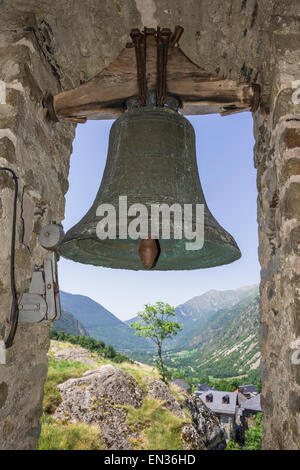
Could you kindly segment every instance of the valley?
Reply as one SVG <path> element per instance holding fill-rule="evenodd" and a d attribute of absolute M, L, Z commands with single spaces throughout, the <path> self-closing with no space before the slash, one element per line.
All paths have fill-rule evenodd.
<path fill-rule="evenodd" d="M 257 286 L 248 286 L 228 291 L 220 291 L 212 290 L 191 299 L 175 308 L 176 320 L 184 326 L 183 330 L 171 341 L 166 342 L 164 354 L 166 364 L 172 376 L 185 378 L 191 385 L 206 380 L 237 379 L 245 378 L 253 383 L 259 384 L 259 376 L 260 354 L 258 340 L 259 312 L 259 299 Z M 152 366 L 155 358 L 155 349 L 149 340 L 136 336 L 130 325 L 136 318 L 123 322 L 100 304 L 85 296 L 61 292 L 61 301 L 63 309 L 62 319 L 54 323 L 54 327 L 68 333 L 80 335 L 84 334 L 112 345 L 116 350 L 132 359 Z M 74 321 L 70 321 L 73 315 Z"/>

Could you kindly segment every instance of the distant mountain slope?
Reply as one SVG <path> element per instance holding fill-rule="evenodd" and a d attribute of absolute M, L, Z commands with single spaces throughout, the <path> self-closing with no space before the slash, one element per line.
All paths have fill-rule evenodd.
<path fill-rule="evenodd" d="M 177 319 L 180 323 L 184 325 L 184 328 L 180 334 L 176 336 L 174 340 L 168 345 L 171 348 L 181 348 L 192 347 L 194 343 L 192 339 L 206 329 L 220 314 L 223 309 L 229 309 L 246 299 L 251 300 L 258 294 L 258 286 L 246 286 L 233 290 L 223 291 L 211 290 L 200 296 L 195 297 L 183 304 L 177 307 L 175 311 Z"/>
<path fill-rule="evenodd" d="M 176 308 L 176 315 L 179 322 L 184 324 L 184 330 L 173 340 L 165 343 L 168 366 L 197 381 L 197 377 L 205 376 L 226 377 L 238 376 L 253 371 L 258 370 L 260 357 L 258 342 L 259 302 L 257 286 L 251 286 L 228 291 L 211 291 L 190 300 Z M 69 294 L 61 291 L 61 298 L 62 308 L 72 313 L 92 337 L 113 345 L 117 350 L 131 357 L 141 361 L 152 362 L 154 348 L 150 341 L 136 336 L 131 328 L 98 303 L 85 296 Z"/>
<path fill-rule="evenodd" d="M 176 312 L 175 312 L 179 322 L 180 321 L 184 324 L 194 323 L 201 319 L 207 318 L 207 315 L 225 308 L 228 308 L 236 304 L 241 300 L 258 291 L 258 287 L 254 285 L 252 286 L 245 286 L 237 289 L 220 291 L 216 290 L 211 290 L 199 296 L 194 297 L 183 304 L 176 307 Z"/>
<path fill-rule="evenodd" d="M 135 350 L 140 350 L 149 349 L 149 343 L 143 338 L 137 337 L 132 329 L 100 304 L 86 296 L 80 295 L 76 295 L 60 291 L 60 296 L 62 308 L 72 313 L 80 322 L 88 332 L 90 336 L 103 341 L 114 346 L 119 351 L 130 353 Z"/>
<path fill-rule="evenodd" d="M 165 343 L 167 350 L 175 349 L 176 350 L 193 348 L 193 338 L 198 335 L 207 328 L 214 319 L 218 317 L 220 310 L 232 307 L 244 299 L 256 296 L 258 293 L 258 286 L 253 285 L 251 286 L 245 286 L 232 290 L 219 291 L 217 290 L 211 290 L 199 296 L 196 296 L 184 303 L 176 307 L 175 312 L 178 322 L 184 325 L 183 330 L 172 340 Z M 125 322 L 129 324 L 137 320 L 137 316 Z"/>
<path fill-rule="evenodd" d="M 81 323 L 77 320 L 73 314 L 64 309 L 62 309 L 61 313 L 61 317 L 60 319 L 55 321 L 53 325 L 53 329 L 74 335 L 89 336 L 89 335 L 87 331 Z"/>
<path fill-rule="evenodd" d="M 185 336 L 184 350 L 177 349 L 168 353 L 168 363 L 177 369 L 190 369 L 189 375 L 202 376 L 229 377 L 246 374 L 259 368 L 260 356 L 258 337 L 258 330 L 260 314 L 259 305 L 259 296 L 251 295 L 229 308 L 220 310 L 210 315 L 209 321 L 196 324 L 193 331 L 189 330 L 189 334 Z"/>
<path fill-rule="evenodd" d="M 244 298 L 248 297 L 249 295 L 258 293 L 258 285 L 253 285 L 251 286 L 244 286 L 236 289 L 220 291 L 218 290 L 210 290 L 199 296 L 196 296 L 182 304 L 176 307 L 175 312 L 178 321 L 185 326 L 185 331 L 190 325 L 193 329 L 195 323 L 208 319 L 211 313 L 216 312 L 224 308 L 228 308 L 234 305 Z M 126 321 L 127 324 L 130 324 L 137 320 L 137 316 Z"/>

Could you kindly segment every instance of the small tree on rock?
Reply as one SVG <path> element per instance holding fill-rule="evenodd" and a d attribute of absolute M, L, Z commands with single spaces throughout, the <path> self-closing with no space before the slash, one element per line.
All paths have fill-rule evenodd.
<path fill-rule="evenodd" d="M 168 304 L 163 302 L 157 302 L 153 305 L 145 304 L 145 309 L 137 314 L 141 322 L 135 322 L 130 325 L 138 336 L 142 336 L 150 339 L 156 344 L 158 356 L 158 365 L 163 381 L 166 382 L 166 373 L 163 361 L 162 352 L 162 348 L 164 340 L 173 338 L 184 327 L 171 319 L 175 317 L 175 309 Z"/>

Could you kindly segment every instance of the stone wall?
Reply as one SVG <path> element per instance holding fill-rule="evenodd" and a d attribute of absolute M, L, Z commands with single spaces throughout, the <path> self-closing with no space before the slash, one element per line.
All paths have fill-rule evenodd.
<path fill-rule="evenodd" d="M 57 93 L 60 89 L 48 63 L 40 52 L 33 34 L 21 32 L 13 35 L 7 32 L 0 35 L 0 79 L 5 82 L 6 94 L 6 104 L 0 104 L 0 165 L 12 168 L 19 178 L 19 189 L 16 246 L 16 280 L 18 294 L 28 288 L 34 264 L 42 265 L 44 251 L 39 245 L 37 237 L 40 227 L 52 221 L 61 221 L 64 215 L 64 195 L 68 187 L 67 176 L 74 130 L 73 125 L 62 124 L 56 127 L 46 126 L 42 119 L 41 99 L 48 90 Z M 40 429 L 39 420 L 42 410 L 43 387 L 47 371 L 47 353 L 49 346 L 49 326 L 34 324 L 19 324 L 13 346 L 7 350 L 7 365 L 0 365 L 0 449 L 35 449 Z M 0 176 L 0 221 L 1 225 L 0 238 L 0 295 L 1 299 L 0 314 L 0 338 L 4 338 L 10 311 L 10 287 L 9 266 L 12 214 L 14 190 L 12 176 L 1 171 Z"/>
<path fill-rule="evenodd" d="M 16 273 L 18 293 L 28 288 L 33 265 L 42 263 L 43 250 L 37 244 L 37 234 L 41 225 L 62 220 L 64 212 L 64 195 L 68 188 L 67 178 L 74 128 L 73 124 L 46 125 L 42 119 L 41 99 L 48 90 L 54 94 L 75 87 L 93 76 L 116 58 L 126 43 L 131 28 L 159 25 L 172 28 L 178 23 L 186 29 L 180 43 L 185 53 L 200 66 L 221 76 L 251 83 L 260 83 L 262 91 L 261 106 L 254 116 L 255 162 L 258 172 L 258 192 L 259 256 L 261 264 L 261 299 L 262 311 L 261 334 L 264 424 L 264 448 L 299 448 L 300 409 L 300 366 L 291 362 L 292 344 L 300 335 L 300 242 L 299 148 L 300 116 L 295 91 L 300 85 L 294 82 L 299 79 L 299 32 L 300 4 L 298 0 L 141 0 L 87 0 L 82 8 L 82 1 L 46 0 L 0 0 L 0 79 L 6 83 L 6 104 L 0 104 L 0 165 L 13 168 L 19 177 L 18 228 L 16 247 Z M 19 325 L 14 345 L 8 352 L 7 365 L 0 366 L 0 449 L 27 449 L 36 447 L 42 406 L 42 391 L 47 369 L 48 327 L 41 325 Z M 0 174 L 0 245 L 0 337 L 3 337 L 10 308 L 9 263 L 13 191 L 12 181 L 8 175 Z"/>
<path fill-rule="evenodd" d="M 273 54 L 275 62 L 269 113 L 258 112 L 255 117 L 255 165 L 258 171 L 257 180 L 258 192 L 259 257 L 261 265 L 261 283 L 260 288 L 262 312 L 260 335 L 262 358 L 261 373 L 263 386 L 262 407 L 264 415 L 264 448 L 269 449 L 300 449 L 300 365 L 291 359 L 296 347 L 295 341 L 300 338 L 300 84 L 299 77 L 300 45 L 299 26 L 293 17 L 285 18 L 285 26 L 274 30 Z M 282 23 L 278 17 L 278 24 Z"/>

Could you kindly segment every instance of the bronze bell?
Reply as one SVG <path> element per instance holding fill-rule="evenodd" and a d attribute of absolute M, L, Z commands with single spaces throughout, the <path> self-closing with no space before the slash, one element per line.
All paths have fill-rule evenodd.
<path fill-rule="evenodd" d="M 108 157 L 102 181 L 93 205 L 82 219 L 67 232 L 59 247 L 59 252 L 62 256 L 82 263 L 114 268 L 138 270 L 147 269 L 153 264 L 154 270 L 186 270 L 211 267 L 230 263 L 240 258 L 241 253 L 233 237 L 220 226 L 208 209 L 199 180 L 195 149 L 195 135 L 192 125 L 184 116 L 178 113 L 179 102 L 173 97 L 168 97 L 166 107 L 156 107 L 153 102 L 148 102 L 146 106 L 140 107 L 136 98 L 132 97 L 127 102 L 127 111 L 114 122 L 110 131 Z M 119 208 L 119 196 L 127 196 L 127 207 L 140 202 L 149 208 L 149 227 L 151 215 L 150 208 L 151 204 L 198 204 L 204 204 L 204 246 L 198 250 L 186 250 L 186 238 L 176 239 L 165 239 L 159 236 L 153 241 L 149 235 L 148 241 L 137 239 L 119 237 L 121 228 L 117 216 L 116 238 L 102 240 L 97 237 L 96 228 L 100 218 L 96 213 L 98 206 L 107 203 Z M 133 218 L 128 216 L 128 225 Z"/>

